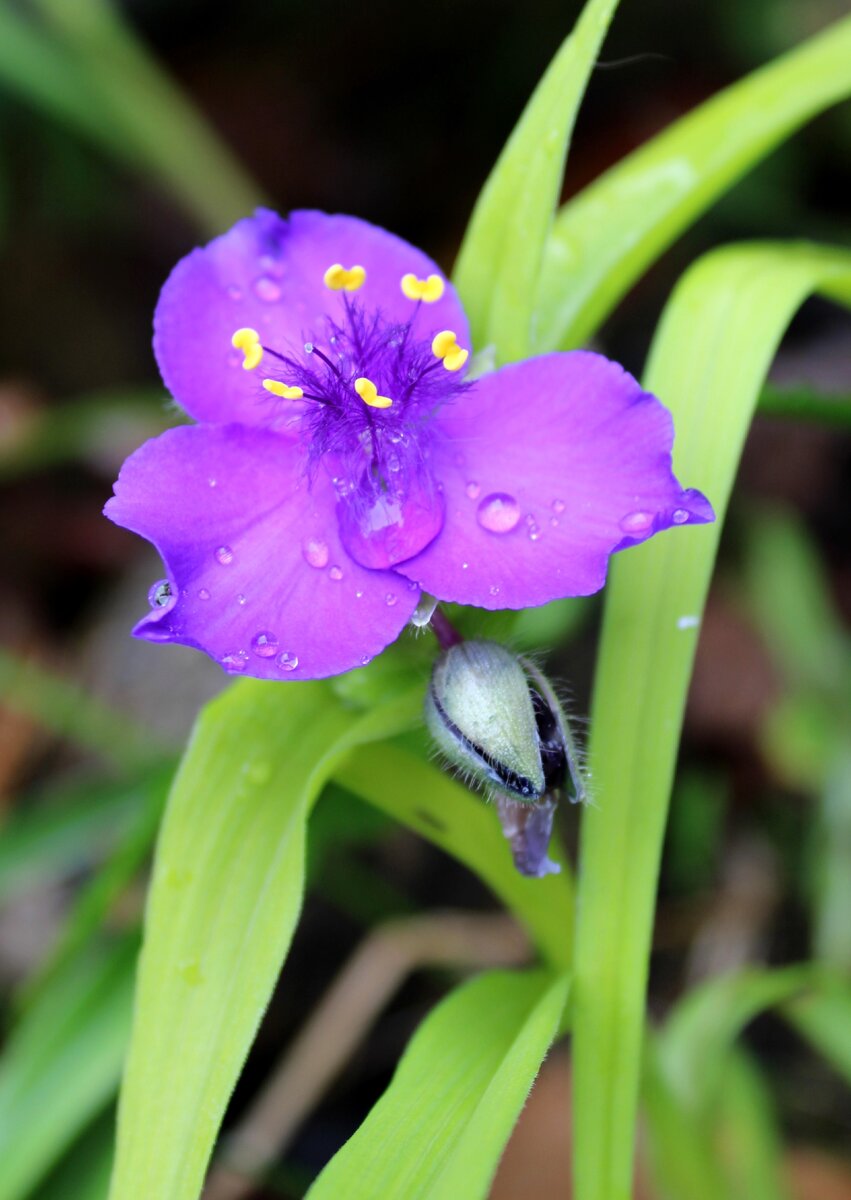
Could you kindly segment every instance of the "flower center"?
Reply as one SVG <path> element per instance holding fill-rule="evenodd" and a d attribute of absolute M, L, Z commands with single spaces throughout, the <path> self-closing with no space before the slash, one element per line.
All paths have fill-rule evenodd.
<path fill-rule="evenodd" d="M 237 329 L 231 342 L 243 353 L 245 370 L 261 369 L 263 389 L 292 410 L 292 422 L 305 442 L 310 478 L 320 469 L 330 475 L 338 500 L 337 515 L 344 547 L 362 566 L 386 570 L 420 552 L 441 530 L 444 517 L 443 495 L 431 472 L 432 418 L 442 405 L 457 398 L 470 386 L 458 378 L 468 356 L 451 330 L 436 331 L 424 338 L 413 327 L 422 306 L 441 298 L 445 283 L 435 274 L 422 281 L 409 273 L 399 282 L 404 296 L 413 301 L 410 321 L 394 324 L 350 295 L 364 285 L 367 273 L 357 265 L 347 268 L 338 262 L 324 273 L 325 286 L 342 294 L 342 318 L 326 317 L 299 351 L 262 342 L 254 329 Z"/>

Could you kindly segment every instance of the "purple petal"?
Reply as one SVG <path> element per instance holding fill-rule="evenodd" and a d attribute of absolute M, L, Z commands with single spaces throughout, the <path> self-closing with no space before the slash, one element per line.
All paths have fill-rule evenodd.
<path fill-rule="evenodd" d="M 421 554 L 396 568 L 438 598 L 493 609 L 538 605 L 560 597 L 594 593 L 604 584 L 609 554 L 674 525 L 712 521 L 712 508 L 700 492 L 682 489 L 670 470 L 674 426 L 668 410 L 616 364 L 596 354 L 580 351 L 545 356 L 504 368 L 479 380 L 474 389 L 439 414 L 432 469 L 445 488 L 446 519 L 443 531 Z"/>
<path fill-rule="evenodd" d="M 326 315 L 340 321 L 348 293 L 326 289 L 322 278 L 329 265 L 339 262 L 347 268 L 359 264 L 367 270 L 366 283 L 353 295 L 369 311 L 380 309 L 389 323 L 413 321 L 415 334 L 421 338 L 448 327 L 454 330 L 462 343 L 469 346 L 467 324 L 459 300 L 448 281 L 443 297 L 436 303 L 416 305 L 401 294 L 400 279 L 410 271 L 420 278 L 442 273 L 427 256 L 398 237 L 357 218 L 297 210 L 286 220 L 267 210 L 261 210 L 203 248 L 196 249 L 178 263 L 162 290 L 155 316 L 154 349 L 166 387 L 185 410 L 199 421 L 257 423 L 268 422 L 275 407 L 262 387 L 264 366 L 248 372 L 242 369 L 242 355 L 231 348 L 231 336 L 240 327 L 256 328 L 264 345 L 280 351 L 301 348 L 306 339 L 321 343 Z"/>
<path fill-rule="evenodd" d="M 145 444 L 126 461 L 105 512 L 112 520 L 152 541 L 163 557 L 175 599 L 147 615 L 133 632 L 147 640 L 183 643 L 201 649 L 230 672 L 275 679 L 325 677 L 362 665 L 397 637 L 416 607 L 420 593 L 407 580 L 390 571 L 370 571 L 353 562 L 343 550 L 338 533 L 333 489 L 321 473 L 309 489 L 297 446 L 273 432 L 231 425 L 179 427 Z"/>

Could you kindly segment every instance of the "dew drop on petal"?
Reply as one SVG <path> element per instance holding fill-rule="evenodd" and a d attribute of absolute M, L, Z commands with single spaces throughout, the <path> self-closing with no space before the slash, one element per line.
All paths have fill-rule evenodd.
<path fill-rule="evenodd" d="M 266 631 L 260 631 L 252 638 L 251 647 L 255 655 L 262 658 L 268 658 L 274 656 L 278 648 L 278 640 L 273 633 Z"/>
<path fill-rule="evenodd" d="M 465 561 L 461 563 L 462 570 L 467 570 L 469 567 L 469 563 Z"/>
<path fill-rule="evenodd" d="M 479 483 L 475 481 L 469 481 L 465 487 L 466 496 L 471 500 L 477 500 L 481 491 L 481 487 Z"/>
<path fill-rule="evenodd" d="M 230 565 L 233 561 L 234 555 L 233 550 L 228 546 L 224 545 L 217 548 L 215 552 L 215 557 L 217 562 L 222 565 Z"/>
<path fill-rule="evenodd" d="M 489 589 L 489 594 L 493 596 L 498 595 L 500 591 L 500 587 L 497 585 L 491 585 Z"/>
<path fill-rule="evenodd" d="M 673 511 L 672 520 L 674 524 L 679 525 L 686 523 L 689 518 L 689 513 L 686 509 L 678 508 Z"/>
<path fill-rule="evenodd" d="M 558 527 L 559 521 L 557 517 L 550 517 L 550 523 L 551 527 L 556 528 Z"/>
<path fill-rule="evenodd" d="M 363 594 L 363 590 L 357 590 L 355 593 L 355 598 L 358 599 L 362 598 Z"/>
<path fill-rule="evenodd" d="M 394 606 L 397 602 L 397 596 L 393 593 L 387 593 L 385 597 L 385 601 L 386 605 L 390 607 Z"/>
<path fill-rule="evenodd" d="M 566 506 L 564 501 L 560 499 L 553 499 L 551 506 L 554 513 L 559 514 L 563 513 Z"/>
<path fill-rule="evenodd" d="M 242 594 L 237 594 L 237 601 L 240 606 L 245 605 L 246 601 L 246 597 Z"/>
<path fill-rule="evenodd" d="M 490 532 L 497 534 L 505 534 L 514 529 L 520 520 L 520 509 L 514 497 L 504 493 L 494 493 L 485 497 L 478 506 L 477 513 L 477 520 L 481 527 Z"/>
<path fill-rule="evenodd" d="M 211 488 L 215 488 L 217 485 L 217 480 L 212 477 L 208 479 L 208 486 Z"/>
<path fill-rule="evenodd" d="M 153 584 L 149 590 L 148 595 L 148 602 L 152 609 L 160 609 L 169 607 L 175 602 L 175 597 L 169 580 L 165 579 Z"/>
<path fill-rule="evenodd" d="M 317 569 L 323 569 L 327 564 L 329 560 L 329 548 L 327 544 L 321 540 L 310 538 L 305 541 L 302 548 L 303 557 L 310 566 Z"/>
<path fill-rule="evenodd" d="M 198 593 L 198 598 L 203 601 L 210 600 L 210 594 L 209 590 L 205 588 L 201 588 Z"/>
<path fill-rule="evenodd" d="M 529 539 L 534 542 L 540 539 L 541 535 L 541 531 L 540 528 L 534 519 L 527 519 L 527 531 Z"/>
<path fill-rule="evenodd" d="M 629 533 L 639 533 L 648 529 L 652 523 L 653 517 L 651 513 L 643 511 L 636 511 L 628 514 L 622 518 L 620 524 L 623 531 Z"/>
<path fill-rule="evenodd" d="M 368 665 L 371 661 L 371 655 L 363 655 L 360 661 L 362 666 Z"/>
<path fill-rule="evenodd" d="M 234 301 L 240 301 L 243 297 L 242 290 L 236 285 L 230 285 L 227 290 L 228 297 Z"/>
<path fill-rule="evenodd" d="M 254 291 L 258 298 L 267 302 L 275 302 L 279 300 L 282 294 L 280 285 L 273 279 L 266 274 L 257 279 L 254 285 Z"/>
<path fill-rule="evenodd" d="M 329 576 L 335 583 L 343 579 L 343 570 L 337 565 L 333 565 L 329 571 Z"/>
<path fill-rule="evenodd" d="M 248 655 L 243 649 L 226 655 L 220 660 L 220 664 L 224 669 L 230 673 L 240 673 L 244 671 L 247 665 Z"/>
<path fill-rule="evenodd" d="M 299 660 L 297 655 L 290 651 L 284 651 L 278 657 L 276 661 L 277 666 L 282 670 L 286 672 L 292 672 L 299 666 Z"/>

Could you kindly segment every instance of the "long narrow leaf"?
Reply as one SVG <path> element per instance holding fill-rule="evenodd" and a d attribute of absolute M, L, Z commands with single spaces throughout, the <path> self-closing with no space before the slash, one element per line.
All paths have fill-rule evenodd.
<path fill-rule="evenodd" d="M 756 163 L 813 116 L 851 94 L 851 17 L 843 19 L 787 54 L 718 94 L 610 169 L 560 210 L 545 251 L 538 302 L 537 352 L 582 345 L 648 267 L 691 223 Z"/>
<path fill-rule="evenodd" d="M 409 1044 L 389 1088 L 357 1132 L 327 1166 L 308 1193 L 310 1200 L 474 1200 L 485 1197 L 507 1140 L 557 1028 L 565 1004 L 569 977 L 543 973 L 493 973 L 481 976 L 452 994 L 428 1017 Z"/>
<path fill-rule="evenodd" d="M 528 355 L 534 304 L 543 252 L 558 201 L 567 150 L 575 119 L 587 82 L 618 0 L 588 0 L 572 33 L 568 36 L 533 94 L 490 175 L 477 202 L 454 271 L 455 280 L 470 319 L 473 344 L 479 348 L 494 344 L 500 361 L 511 361 Z"/>
<path fill-rule="evenodd" d="M 851 303 L 851 254 L 811 246 L 766 244 L 730 247 L 705 257 L 683 278 L 667 308 L 652 351 L 645 384 L 673 409 L 678 434 L 674 458 L 678 474 L 706 492 L 716 507 L 717 524 L 667 534 L 616 557 L 608 591 L 592 715 L 591 760 L 598 806 L 583 814 L 574 1005 L 576 1200 L 623 1200 L 629 1195 L 647 969 L 658 867 L 681 724 L 699 624 L 727 504 L 746 432 L 768 367 L 783 330 L 804 298 L 816 288 Z"/>
<path fill-rule="evenodd" d="M 329 687 L 321 683 L 278 685 L 244 680 L 208 705 L 199 721 L 171 793 L 158 846 L 137 988 L 134 1026 L 120 1104 L 117 1152 L 110 1196 L 114 1200 L 196 1200 L 221 1118 L 286 954 L 302 903 L 305 825 L 310 804 L 343 753 L 358 742 L 399 732 L 418 720 L 422 696 L 412 695 L 357 719 L 335 699 Z"/>

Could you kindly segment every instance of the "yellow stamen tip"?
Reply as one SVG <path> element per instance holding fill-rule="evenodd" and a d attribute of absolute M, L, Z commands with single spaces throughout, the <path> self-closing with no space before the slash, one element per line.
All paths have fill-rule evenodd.
<path fill-rule="evenodd" d="M 441 298 L 445 289 L 445 283 L 441 276 L 433 274 L 422 280 L 412 273 L 407 273 L 402 278 L 400 282 L 401 289 L 406 298 L 415 301 L 421 300 L 427 303 L 433 303 Z"/>
<path fill-rule="evenodd" d="M 329 267 L 324 273 L 323 280 L 325 286 L 332 290 L 338 291 L 342 290 L 351 291 L 356 291 L 363 285 L 366 279 L 366 272 L 363 266 L 356 265 L 347 270 L 342 264 L 336 263 Z"/>
<path fill-rule="evenodd" d="M 444 368 L 449 371 L 456 371 L 461 369 L 467 361 L 469 354 L 467 350 L 459 348 L 444 356 L 443 363 Z"/>
<path fill-rule="evenodd" d="M 437 358 L 442 360 L 445 368 L 450 371 L 456 371 L 463 367 L 469 356 L 469 352 L 458 345 L 455 332 L 450 330 L 445 330 L 438 333 L 432 341 L 432 352 Z"/>
<path fill-rule="evenodd" d="M 358 377 L 354 383 L 354 389 L 363 402 L 371 407 L 382 409 L 389 408 L 393 402 L 391 398 L 384 396 L 378 395 L 376 385 L 366 377 Z"/>
<path fill-rule="evenodd" d="M 290 386 L 278 381 L 270 379 L 263 380 L 263 388 L 276 396 L 287 399 L 301 399 L 303 396 L 303 389 L 297 386 Z"/>
<path fill-rule="evenodd" d="M 234 348 L 243 351 L 244 358 L 242 366 L 246 370 L 251 370 L 257 367 L 263 358 L 263 349 L 259 342 L 259 334 L 254 328 L 239 328 L 232 336 L 231 343 Z"/>

